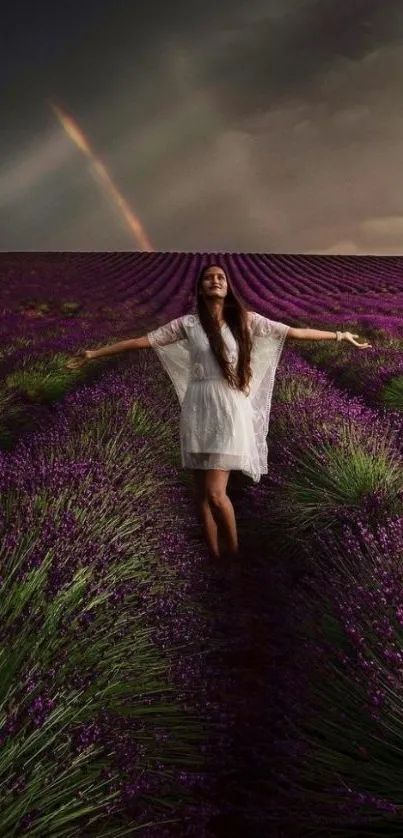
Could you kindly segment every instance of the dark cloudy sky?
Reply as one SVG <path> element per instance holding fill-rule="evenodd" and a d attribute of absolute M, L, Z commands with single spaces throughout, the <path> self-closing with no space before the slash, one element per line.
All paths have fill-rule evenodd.
<path fill-rule="evenodd" d="M 133 250 L 139 246 L 121 213 L 93 175 L 90 162 L 61 127 L 48 104 L 53 99 L 74 118 L 131 209 L 140 218 L 155 250 L 298 252 L 403 254 L 403 0 L 162 0 L 139 3 L 135 0 L 63 0 L 21 2 L 10 6 L 0 54 L 0 250 Z"/>

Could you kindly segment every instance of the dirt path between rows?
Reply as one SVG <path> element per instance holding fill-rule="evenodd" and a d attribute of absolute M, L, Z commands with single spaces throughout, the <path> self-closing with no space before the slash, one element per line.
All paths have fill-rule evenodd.
<path fill-rule="evenodd" d="M 215 628 L 217 635 L 224 643 L 224 650 L 214 654 L 220 676 L 211 687 L 212 696 L 221 705 L 223 720 L 227 719 L 227 741 L 211 768 L 214 775 L 214 797 L 222 812 L 211 823 L 212 838 L 291 838 L 300 834 L 297 824 L 281 824 L 282 818 L 278 814 L 280 805 L 287 807 L 287 801 L 280 801 L 273 781 L 287 758 L 278 746 L 286 733 L 284 714 L 291 713 L 297 687 L 293 675 L 300 662 L 301 649 L 296 630 L 298 618 L 294 604 L 298 568 L 294 559 L 277 558 L 264 527 L 264 518 L 270 511 L 264 507 L 265 489 L 264 482 L 256 489 L 241 475 L 232 473 L 229 492 L 235 507 L 240 537 L 241 559 L 235 563 L 215 566 L 210 563 L 205 572 L 214 579 L 214 585 L 209 585 L 211 609 L 215 609 Z M 251 492 L 258 500 L 257 504 L 251 503 Z"/>

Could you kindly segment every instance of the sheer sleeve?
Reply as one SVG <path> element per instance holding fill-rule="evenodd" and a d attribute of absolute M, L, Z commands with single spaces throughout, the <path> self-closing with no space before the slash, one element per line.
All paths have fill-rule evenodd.
<path fill-rule="evenodd" d="M 147 334 L 152 347 L 159 346 L 164 346 L 186 339 L 186 335 L 183 322 L 183 317 L 172 320 L 153 331 L 152 331 Z"/>
<path fill-rule="evenodd" d="M 290 327 L 287 325 L 277 321 L 273 321 L 255 312 L 249 312 L 249 320 L 252 336 L 261 338 L 268 337 L 283 343 Z"/>
<path fill-rule="evenodd" d="M 254 427 L 259 455 L 261 473 L 267 473 L 267 439 L 272 397 L 274 387 L 276 370 L 280 359 L 289 327 L 285 324 L 271 320 L 255 312 L 249 312 L 249 326 L 251 331 L 252 343 L 251 360 L 252 378 L 250 384 L 250 397 L 253 407 Z"/>
<path fill-rule="evenodd" d="M 149 341 L 151 346 L 156 353 L 164 369 L 168 375 L 175 389 L 180 405 L 182 403 L 188 383 L 190 374 L 190 358 L 189 341 L 185 325 L 189 319 L 185 316 L 171 321 L 148 334 Z"/>

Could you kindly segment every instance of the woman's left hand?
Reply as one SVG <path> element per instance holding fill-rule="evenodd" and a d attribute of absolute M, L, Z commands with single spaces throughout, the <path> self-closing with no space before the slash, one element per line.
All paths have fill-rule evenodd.
<path fill-rule="evenodd" d="M 347 341 L 351 343 L 358 348 L 362 349 L 371 348 L 371 344 L 366 342 L 362 343 L 358 343 L 359 336 L 350 332 L 342 332 L 342 339 Z"/>

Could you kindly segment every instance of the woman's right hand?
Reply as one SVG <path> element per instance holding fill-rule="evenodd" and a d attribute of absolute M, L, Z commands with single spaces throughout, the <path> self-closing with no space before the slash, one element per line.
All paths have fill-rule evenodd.
<path fill-rule="evenodd" d="M 92 354 L 90 350 L 84 350 L 79 352 L 68 361 L 66 365 L 67 369 L 76 370 L 85 367 L 87 363 L 91 360 Z"/>

